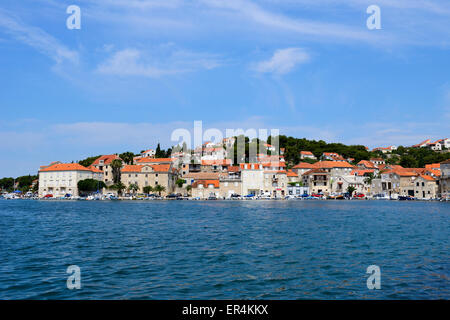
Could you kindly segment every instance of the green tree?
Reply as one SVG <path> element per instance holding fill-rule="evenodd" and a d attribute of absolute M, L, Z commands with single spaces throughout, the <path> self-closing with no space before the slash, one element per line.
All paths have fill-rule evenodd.
<path fill-rule="evenodd" d="M 356 188 L 352 186 L 348 186 L 347 189 L 348 194 L 349 192 L 350 197 L 352 197 L 353 193 L 356 189 Z"/>
<path fill-rule="evenodd" d="M 190 194 L 191 194 L 192 189 L 192 185 L 188 185 L 186 188 L 186 189 L 189 195 Z"/>
<path fill-rule="evenodd" d="M 186 180 L 182 179 L 177 179 L 176 184 L 179 188 L 182 188 L 183 184 L 186 183 Z"/>
<path fill-rule="evenodd" d="M 155 158 L 161 158 L 165 157 L 165 153 L 162 149 L 161 151 L 160 142 L 159 144 L 158 142 L 157 147 L 155 151 Z"/>
<path fill-rule="evenodd" d="M 133 160 L 135 156 L 135 154 L 131 152 L 125 152 L 119 155 L 119 156 L 126 164 L 131 165 L 133 164 Z"/>
<path fill-rule="evenodd" d="M 364 183 L 369 184 L 367 185 L 371 185 L 373 180 L 375 179 L 375 177 L 373 173 L 369 173 L 369 175 L 364 179 Z"/>
<path fill-rule="evenodd" d="M 88 167 L 93 164 L 94 161 L 100 157 L 101 156 L 92 156 L 94 157 L 89 157 L 83 160 L 78 161 L 79 164 L 85 167 Z"/>
<path fill-rule="evenodd" d="M 129 191 L 133 193 L 136 193 L 137 190 L 139 190 L 139 186 L 138 185 L 133 183 L 134 184 L 130 184 L 128 188 Z"/>
<path fill-rule="evenodd" d="M 117 191 L 119 196 L 122 194 L 123 190 L 127 189 L 126 188 L 126 187 L 123 183 L 119 181 L 119 182 L 111 186 L 110 188 Z"/>
<path fill-rule="evenodd" d="M 14 178 L 4 178 L 0 179 L 0 189 L 8 191 L 8 192 L 13 191 L 14 183 Z"/>
<path fill-rule="evenodd" d="M 86 179 L 84 180 L 80 180 L 77 184 L 77 185 L 79 192 L 83 194 L 90 193 L 100 190 L 106 187 L 105 183 L 102 181 L 97 180 L 93 179 Z"/>
<path fill-rule="evenodd" d="M 143 188 L 143 192 L 146 194 L 151 194 L 154 190 L 152 186 L 146 186 Z"/>
<path fill-rule="evenodd" d="M 111 163 L 111 164 L 113 179 L 114 184 L 118 184 L 121 180 L 121 169 L 123 165 L 122 162 L 122 160 L 118 159 L 114 159 Z"/>
<path fill-rule="evenodd" d="M 161 193 L 165 191 L 166 190 L 164 186 L 160 185 L 156 185 L 154 189 L 155 192 L 159 192 L 158 193 L 161 197 Z"/>

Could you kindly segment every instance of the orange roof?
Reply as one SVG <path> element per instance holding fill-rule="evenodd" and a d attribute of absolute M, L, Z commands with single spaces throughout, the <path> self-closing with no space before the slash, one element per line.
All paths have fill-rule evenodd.
<path fill-rule="evenodd" d="M 420 175 L 420 177 L 426 180 L 431 181 L 436 181 L 433 177 L 426 175 Z"/>
<path fill-rule="evenodd" d="M 425 144 L 430 144 L 431 140 L 429 139 L 427 139 L 418 144 L 411 146 L 414 147 L 418 147 Z"/>
<path fill-rule="evenodd" d="M 151 166 L 155 172 L 169 172 L 171 167 L 171 164 L 156 164 Z"/>
<path fill-rule="evenodd" d="M 427 164 L 426 163 L 425 168 L 430 169 L 435 169 L 440 170 L 440 163 L 435 163 L 431 164 Z"/>
<path fill-rule="evenodd" d="M 212 184 L 214 187 L 215 188 L 219 188 L 219 180 L 197 180 L 199 181 L 195 181 L 192 185 L 193 188 L 197 188 L 199 184 L 200 185 L 204 185 L 202 186 L 207 187 Z"/>
<path fill-rule="evenodd" d="M 400 176 L 407 176 L 407 177 L 415 176 L 419 175 L 417 173 L 413 171 L 395 170 L 393 172 Z"/>
<path fill-rule="evenodd" d="M 312 164 L 304 162 L 300 162 L 300 163 L 293 167 L 293 169 L 307 169 L 316 168 L 316 164 Z"/>
<path fill-rule="evenodd" d="M 156 158 L 144 157 L 146 158 L 142 158 L 138 160 L 137 159 L 137 163 L 164 163 L 171 162 L 175 161 L 171 158 Z"/>
<path fill-rule="evenodd" d="M 142 169 L 147 166 L 139 165 L 126 165 L 122 168 L 121 172 L 124 173 L 129 173 L 142 172 Z M 154 165 L 149 165 L 153 170 L 155 172 L 169 172 L 171 169 L 171 164 L 156 164 Z"/>
<path fill-rule="evenodd" d="M 432 174 L 433 175 L 438 177 L 441 176 L 441 172 L 440 170 L 428 169 L 427 168 L 427 172 Z"/>
<path fill-rule="evenodd" d="M 320 161 L 316 163 L 315 162 L 316 168 L 354 168 L 352 165 L 345 161 Z"/>
<path fill-rule="evenodd" d="M 358 165 L 362 165 L 368 168 L 376 168 L 375 163 L 374 165 L 371 161 L 365 160 L 360 160 L 362 161 L 358 162 Z"/>
<path fill-rule="evenodd" d="M 92 164 L 93 165 L 99 165 L 101 160 L 103 160 L 105 165 L 106 165 L 110 164 L 113 160 L 121 158 L 116 155 L 115 154 L 113 155 L 105 155 L 101 156 L 95 160 Z"/>
<path fill-rule="evenodd" d="M 316 169 L 312 169 L 304 173 L 303 176 L 307 176 L 311 174 L 329 174 L 328 172 L 322 169 L 314 168 Z"/>
<path fill-rule="evenodd" d="M 139 165 L 125 165 L 121 170 L 122 173 L 141 172 L 143 166 Z"/>
<path fill-rule="evenodd" d="M 98 169 L 92 165 L 88 167 L 89 170 L 95 173 L 102 173 L 104 172 Z"/>
<path fill-rule="evenodd" d="M 355 175 L 355 174 L 359 176 L 363 176 L 367 173 L 374 173 L 375 170 L 373 169 L 368 169 L 364 170 L 358 169 L 356 169 L 351 171 L 351 175 Z"/>
<path fill-rule="evenodd" d="M 240 167 L 238 166 L 229 166 L 228 168 L 228 172 L 238 172 L 240 171 Z"/>
<path fill-rule="evenodd" d="M 286 167 L 286 164 L 283 162 L 270 162 L 266 163 L 262 163 L 263 167 Z"/>
<path fill-rule="evenodd" d="M 290 177 L 298 177 L 298 174 L 291 170 L 288 170 L 287 172 L 287 176 Z"/>
<path fill-rule="evenodd" d="M 381 158 L 371 158 L 370 161 L 385 161 Z"/>
<path fill-rule="evenodd" d="M 231 161 L 231 159 L 223 159 L 219 160 L 202 160 L 202 161 L 201 165 L 208 166 L 216 165 L 229 166 L 232 164 Z"/>
<path fill-rule="evenodd" d="M 77 163 L 66 163 L 68 164 L 62 163 L 58 163 L 45 168 L 40 170 L 40 172 L 60 171 L 93 171 Z"/>
<path fill-rule="evenodd" d="M 313 155 L 313 153 L 309 151 L 300 151 L 300 154 L 303 155 Z"/>

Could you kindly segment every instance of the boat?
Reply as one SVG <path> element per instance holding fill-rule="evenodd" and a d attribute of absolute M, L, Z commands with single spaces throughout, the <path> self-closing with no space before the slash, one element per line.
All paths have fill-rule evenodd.
<path fill-rule="evenodd" d="M 415 198 L 411 196 L 398 196 L 398 200 L 404 201 L 407 200 L 415 200 Z"/>

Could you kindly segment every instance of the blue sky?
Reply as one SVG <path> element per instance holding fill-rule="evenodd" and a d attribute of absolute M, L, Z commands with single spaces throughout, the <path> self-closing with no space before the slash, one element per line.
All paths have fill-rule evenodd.
<path fill-rule="evenodd" d="M 286 135 L 369 146 L 408 145 L 430 138 L 435 139 L 450 136 L 450 5 L 449 1 L 395 0 L 297 0 L 185 0 L 90 0 L 72 1 L 50 0 L 2 0 L 0 7 L 0 177 L 35 173 L 40 165 L 55 161 L 74 161 L 93 155 L 154 148 L 159 140 L 163 146 L 171 146 L 170 135 L 174 128 L 193 129 L 193 120 L 202 120 L 204 128 L 276 128 Z M 66 8 L 73 3 L 81 8 L 81 30 L 68 30 Z M 366 9 L 373 3 L 381 8 L 381 30 L 368 30 Z"/>

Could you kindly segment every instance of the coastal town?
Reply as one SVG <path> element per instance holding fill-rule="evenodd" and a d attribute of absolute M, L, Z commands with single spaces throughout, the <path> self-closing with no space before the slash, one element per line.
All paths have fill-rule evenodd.
<path fill-rule="evenodd" d="M 286 147 L 279 148 L 266 142 L 260 142 L 258 154 L 247 161 L 236 161 L 235 137 L 223 139 L 220 143 L 206 142 L 192 150 L 174 148 L 169 156 L 161 157 L 161 150 L 145 149 L 139 154 L 128 153 L 121 155 L 115 154 L 93 157 L 89 162 L 69 163 L 54 162 L 40 167 L 36 178 L 27 192 L 18 191 L 14 184 L 14 191 L 1 190 L 2 197 L 8 199 L 18 198 L 107 200 L 116 199 L 190 199 L 203 200 L 230 199 L 374 199 L 407 200 L 448 200 L 450 196 L 450 160 L 426 164 L 422 167 L 406 167 L 389 160 L 395 157 L 397 146 L 379 147 L 369 150 L 365 147 L 369 154 L 378 156 L 357 161 L 353 158 L 334 152 L 313 153 L 309 150 L 300 150 L 296 156 L 301 160 L 297 163 L 290 163 L 284 158 L 287 152 Z M 427 140 L 409 147 L 447 154 L 450 149 L 450 138 L 435 141 Z"/>

